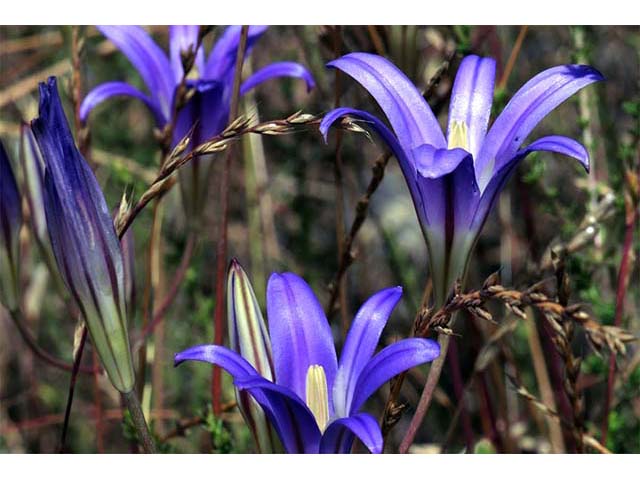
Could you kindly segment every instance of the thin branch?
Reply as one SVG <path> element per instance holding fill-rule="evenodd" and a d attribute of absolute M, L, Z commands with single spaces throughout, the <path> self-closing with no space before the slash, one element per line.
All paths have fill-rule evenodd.
<path fill-rule="evenodd" d="M 13 312 L 9 312 L 9 316 L 13 321 L 17 328 L 22 338 L 33 354 L 47 364 L 59 369 L 70 372 L 72 372 L 74 368 L 73 363 L 68 363 L 52 355 L 38 345 L 36 340 L 29 331 L 25 323 L 25 318 L 23 315 L 21 310 L 14 310 Z M 79 366 L 79 373 L 86 374 L 94 374 L 95 370 L 91 367 Z"/>
<path fill-rule="evenodd" d="M 58 451 L 60 453 L 64 452 L 69 422 L 74 395 L 77 376 L 88 332 L 86 325 L 83 321 L 81 328 L 80 336 L 76 351 L 74 353 L 74 363 L 71 375 L 65 412 L 64 419 Z"/>

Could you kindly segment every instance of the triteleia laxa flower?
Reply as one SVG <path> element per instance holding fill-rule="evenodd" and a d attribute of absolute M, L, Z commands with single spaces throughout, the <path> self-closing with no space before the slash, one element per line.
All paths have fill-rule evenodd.
<path fill-rule="evenodd" d="M 22 222 L 21 204 L 20 197 L 15 176 L 6 151 L 0 140 L 0 303 L 10 310 L 16 309 L 18 305 L 18 274 L 19 252 L 19 233 Z"/>
<path fill-rule="evenodd" d="M 55 77 L 50 77 L 48 82 L 40 84 L 39 117 L 31 122 L 31 128 L 45 164 L 44 185 L 44 207 L 51 244 L 59 270 L 72 297 L 80 309 L 88 327 L 93 344 L 113 385 L 121 392 L 126 393 L 132 390 L 135 382 L 129 344 L 125 304 L 124 271 L 122 252 L 104 196 L 92 171 L 76 147 L 60 100 Z"/>
<path fill-rule="evenodd" d="M 565 65 L 553 67 L 536 75 L 520 88 L 488 129 L 495 79 L 495 63 L 494 59 L 469 56 L 464 58 L 456 75 L 451 98 L 447 131 L 445 136 L 428 104 L 410 80 L 395 66 L 383 57 L 366 53 L 351 53 L 327 64 L 341 70 L 356 80 L 373 96 L 384 112 L 392 128 L 370 113 L 350 108 L 339 108 L 327 113 L 320 127 L 326 139 L 330 125 L 345 116 L 361 120 L 379 134 L 397 158 L 410 191 L 427 245 L 433 274 L 436 302 L 441 305 L 456 279 L 463 277 L 470 254 L 494 201 L 517 165 L 531 152 L 544 151 L 559 153 L 577 159 L 588 172 L 589 166 L 588 153 L 582 145 L 573 139 L 556 135 L 540 138 L 522 149 L 522 144 L 533 129 L 548 113 L 580 89 L 603 78 L 599 72 L 587 65 Z"/>
<path fill-rule="evenodd" d="M 169 56 L 157 45 L 146 31 L 138 26 L 97 26 L 99 30 L 114 43 L 136 68 L 147 88 L 147 94 L 125 82 L 109 82 L 99 85 L 88 93 L 80 108 L 81 118 L 85 121 L 92 109 L 105 100 L 115 96 L 127 96 L 139 99 L 149 108 L 155 119 L 156 126 L 161 130 L 170 122 L 174 106 L 176 90 L 184 75 L 181 54 L 194 49 L 197 44 L 199 29 L 197 25 L 183 26 L 169 26 Z M 173 133 L 173 145 L 177 144 L 195 126 L 188 148 L 198 145 L 221 132 L 228 125 L 236 56 L 241 34 L 241 26 L 231 26 L 226 28 L 207 57 L 202 46 L 195 53 L 195 62 L 186 85 L 192 89 L 190 99 L 179 111 Z M 196 159 L 180 170 L 181 189 L 187 213 L 196 215 L 201 210 L 206 190 L 207 174 L 199 172 L 210 164 L 202 165 L 200 159 Z M 240 85 L 240 96 L 266 81 L 279 77 L 291 77 L 303 79 L 310 91 L 315 85 L 313 78 L 308 70 L 297 62 L 283 61 L 270 64 L 258 70 Z M 250 26 L 246 45 L 248 52 L 266 30 L 266 26 Z"/>
<path fill-rule="evenodd" d="M 294 273 L 274 274 L 269 279 L 267 290 L 267 310 L 269 336 L 262 339 L 270 345 L 273 361 L 273 378 L 269 379 L 259 373 L 249 359 L 230 349 L 221 346 L 207 345 L 196 346 L 175 355 L 176 365 L 188 360 L 204 361 L 222 367 L 233 377 L 236 387 L 249 392 L 264 411 L 288 453 L 349 453 L 356 435 L 371 452 L 382 453 L 382 436 L 377 420 L 369 414 L 360 411 L 367 399 L 386 382 L 403 371 L 433 360 L 439 355 L 439 346 L 434 340 L 414 338 L 399 341 L 374 354 L 382 331 L 402 292 L 400 287 L 389 288 L 376 293 L 363 304 L 354 319 L 338 361 L 329 323 L 318 300 L 307 283 Z"/>

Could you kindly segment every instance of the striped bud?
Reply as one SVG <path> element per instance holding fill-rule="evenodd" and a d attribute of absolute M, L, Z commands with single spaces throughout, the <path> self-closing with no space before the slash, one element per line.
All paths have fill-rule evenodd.
<path fill-rule="evenodd" d="M 59 98 L 55 78 L 51 77 L 46 84 L 40 83 L 39 117 L 31 122 L 31 128 L 45 164 L 44 191 L 44 209 L 52 248 L 61 276 L 83 315 L 91 335 L 92 342 L 114 387 L 124 393 L 132 391 L 135 382 L 127 328 L 125 302 L 124 269 L 122 252 L 104 196 L 93 173 L 75 145 Z"/>
<path fill-rule="evenodd" d="M 227 282 L 227 313 L 230 348 L 237 352 L 251 364 L 261 376 L 271 381 L 275 380 L 270 341 L 265 323 L 257 300 L 249 279 L 237 260 L 233 259 L 229 268 Z M 242 414 L 250 428 L 259 453 L 273 453 L 275 445 L 272 428 L 262 409 L 252 397 L 245 391 L 236 390 L 237 403 Z"/>

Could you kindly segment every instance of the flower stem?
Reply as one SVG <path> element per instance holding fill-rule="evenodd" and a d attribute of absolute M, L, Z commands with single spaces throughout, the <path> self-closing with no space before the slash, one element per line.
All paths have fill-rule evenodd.
<path fill-rule="evenodd" d="M 139 402 L 135 389 L 134 389 L 129 392 L 122 393 L 122 397 L 129 411 L 140 442 L 145 453 L 157 453 L 156 446 L 154 441 L 151 435 Z"/>
<path fill-rule="evenodd" d="M 442 333 L 438 337 L 438 342 L 440 345 L 440 356 L 434 360 L 430 368 L 427 380 L 420 399 L 418 406 L 399 448 L 399 453 L 406 453 L 413 442 L 418 429 L 428 410 L 439 379 L 446 360 L 450 337 Z"/>
<path fill-rule="evenodd" d="M 216 251 L 216 277 L 214 327 L 214 344 L 221 345 L 224 337 L 224 311 L 225 271 L 227 264 L 227 233 L 229 210 L 229 191 L 231 160 L 234 148 L 228 148 L 225 155 L 220 193 L 221 202 L 221 214 L 222 218 Z M 243 25 L 237 52 L 229 117 L 230 120 L 235 120 L 238 114 L 240 84 L 242 75 L 242 68 L 246 54 L 249 25 Z M 220 367 L 214 367 L 212 377 L 212 401 L 214 414 L 219 415 L 221 411 L 222 380 Z"/>

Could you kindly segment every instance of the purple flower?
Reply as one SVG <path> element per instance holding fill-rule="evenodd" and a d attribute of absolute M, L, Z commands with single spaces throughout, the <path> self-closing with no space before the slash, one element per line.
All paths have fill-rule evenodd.
<path fill-rule="evenodd" d="M 7 154 L 3 145 L 0 140 L 0 303 L 10 310 L 17 308 L 18 300 L 19 231 L 22 223 L 21 202 L 16 180 Z"/>
<path fill-rule="evenodd" d="M 199 26 L 169 26 L 170 57 L 168 57 L 145 30 L 137 26 L 98 26 L 99 30 L 125 54 L 141 76 L 148 90 L 147 95 L 126 82 L 107 82 L 96 87 L 85 97 L 80 110 L 81 119 L 85 120 L 93 108 L 105 100 L 114 96 L 130 96 L 143 101 L 153 114 L 158 127 L 162 128 L 171 120 L 175 92 L 183 76 L 181 53 L 195 47 L 198 40 Z M 174 143 L 180 140 L 199 118 L 200 122 L 195 134 L 195 144 L 219 133 L 228 123 L 229 108 L 237 48 L 240 40 L 241 26 L 231 26 L 226 29 L 207 57 L 202 46 L 197 51 L 193 70 L 194 78 L 189 77 L 188 85 L 196 91 L 179 116 L 174 137 Z M 240 90 L 242 95 L 267 80 L 279 77 L 293 77 L 303 79 L 311 90 L 315 85 L 312 75 L 301 65 L 294 62 L 278 62 L 260 69 L 243 82 Z M 250 49 L 266 30 L 266 26 L 253 26 L 249 28 L 247 48 Z"/>
<path fill-rule="evenodd" d="M 360 412 L 361 407 L 374 392 L 395 375 L 436 358 L 439 354 L 439 345 L 431 340 L 415 338 L 398 341 L 374 355 L 383 327 L 402 294 L 401 287 L 384 289 L 370 297 L 356 314 L 338 361 L 330 327 L 319 302 L 306 282 L 293 273 L 272 274 L 267 287 L 267 312 L 270 336 L 266 338 L 270 345 L 273 361 L 274 381 L 264 378 L 249 361 L 234 351 L 220 346 L 208 345 L 196 346 L 175 355 L 176 365 L 188 360 L 202 361 L 218 365 L 232 375 L 237 388 L 248 391 L 263 409 L 288 453 L 348 453 L 356 435 L 373 453 L 382 453 L 382 437 L 378 422 L 369 414 Z"/>
<path fill-rule="evenodd" d="M 496 198 L 517 165 L 532 151 L 546 151 L 559 153 L 576 158 L 588 172 L 589 161 L 586 149 L 576 141 L 562 136 L 547 136 L 521 148 L 527 136 L 548 113 L 582 87 L 604 78 L 598 71 L 586 65 L 566 65 L 553 67 L 540 73 L 527 82 L 512 98 L 487 132 L 492 103 L 495 75 L 494 59 L 469 56 L 464 58 L 457 73 L 452 92 L 446 138 L 432 111 L 420 93 L 405 75 L 389 61 L 379 56 L 365 53 L 351 53 L 331 62 L 327 65 L 342 70 L 361 84 L 376 100 L 386 115 L 392 130 L 376 117 L 366 112 L 349 108 L 339 108 L 327 113 L 320 127 L 326 139 L 329 127 L 340 118 L 347 116 L 364 121 L 381 136 L 397 158 L 409 188 L 427 244 L 433 273 L 436 302 L 441 304 L 455 280 L 464 276 L 469 255 Z"/>
<path fill-rule="evenodd" d="M 59 98 L 55 77 L 50 77 L 47 83 L 40 83 L 39 117 L 31 122 L 31 128 L 44 163 L 44 207 L 50 240 L 59 270 L 71 295 L 81 311 L 86 322 L 95 348 L 113 385 L 121 392 L 130 392 L 134 386 L 134 376 L 126 323 L 123 257 L 118 238 L 102 192 L 93 173 L 76 147 Z"/>
<path fill-rule="evenodd" d="M 118 81 L 104 83 L 91 90 L 82 103 L 79 114 L 85 121 L 92 109 L 105 100 L 115 96 L 129 96 L 141 100 L 152 112 L 157 127 L 162 130 L 171 120 L 174 105 L 176 89 L 183 77 L 181 53 L 196 47 L 199 31 L 199 26 L 169 26 L 169 43 L 170 53 L 169 58 L 145 30 L 138 26 L 98 26 L 99 30 L 123 52 L 139 73 L 149 92 L 144 93 L 127 83 Z M 223 33 L 207 57 L 201 46 L 196 53 L 194 65 L 186 85 L 192 89 L 190 99 L 179 111 L 173 133 L 173 145 L 177 144 L 196 124 L 189 146 L 197 145 L 220 133 L 228 125 L 236 57 L 241 33 L 241 26 L 229 26 Z M 309 90 L 316 86 L 309 71 L 298 63 L 284 61 L 268 65 L 257 71 L 241 84 L 240 91 L 241 96 L 264 82 L 277 77 L 291 77 L 304 79 Z M 201 209 L 206 188 L 201 181 L 206 181 L 207 175 L 199 175 L 198 168 L 207 171 L 197 159 L 191 165 L 180 170 L 181 186 L 187 212 L 197 214 Z M 246 45 L 249 51 L 266 30 L 266 26 L 250 26 Z"/>

